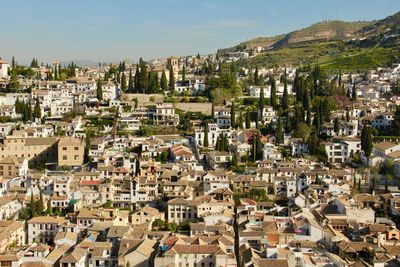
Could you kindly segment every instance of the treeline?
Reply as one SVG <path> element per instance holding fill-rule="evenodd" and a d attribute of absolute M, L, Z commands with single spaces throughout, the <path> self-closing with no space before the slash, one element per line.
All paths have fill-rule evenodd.
<path fill-rule="evenodd" d="M 15 102 L 15 112 L 20 115 L 23 122 L 31 121 L 30 120 L 34 119 L 40 119 L 41 117 L 41 110 L 39 101 L 38 97 L 35 101 L 34 109 L 32 110 L 31 100 L 25 101 L 21 101 L 17 98 Z"/>
<path fill-rule="evenodd" d="M 29 67 L 18 64 L 13 56 L 11 63 L 10 69 L 8 70 L 10 78 L 10 80 L 6 88 L 6 92 L 13 92 L 17 91 L 21 89 L 19 81 L 19 76 L 21 76 L 29 79 L 48 80 L 48 81 L 55 80 L 64 80 L 76 76 L 76 71 L 77 66 L 72 62 L 64 67 L 59 64 L 53 68 L 49 64 L 41 65 L 47 69 L 47 71 L 43 77 L 39 68 L 40 66 L 37 58 L 33 58 Z"/>
<path fill-rule="evenodd" d="M 159 78 L 158 72 L 153 71 L 149 71 L 146 63 L 141 57 L 139 61 L 136 65 L 135 72 L 136 73 L 132 73 L 132 67 L 129 71 L 129 74 L 126 76 L 127 68 L 125 61 L 121 62 L 118 67 L 110 66 L 109 70 L 105 73 L 104 80 L 108 81 L 113 78 L 116 82 L 120 84 L 121 90 L 127 93 L 138 93 L 151 94 L 164 92 L 169 90 L 172 91 L 175 89 L 175 80 L 174 75 L 172 70 L 169 70 L 169 81 L 164 70 Z"/>

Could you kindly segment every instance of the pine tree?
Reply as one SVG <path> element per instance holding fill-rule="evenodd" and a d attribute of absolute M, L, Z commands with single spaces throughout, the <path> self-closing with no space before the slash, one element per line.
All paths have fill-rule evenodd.
<path fill-rule="evenodd" d="M 236 128 L 236 122 L 235 107 L 234 102 L 232 102 L 231 107 L 230 114 L 231 112 L 230 116 L 231 120 L 231 126 L 232 128 Z"/>
<path fill-rule="evenodd" d="M 270 103 L 272 107 L 273 107 L 275 111 L 277 107 L 278 106 L 276 92 L 276 82 L 275 80 L 271 75 L 270 80 L 271 90 Z"/>
<path fill-rule="evenodd" d="M 163 92 L 167 91 L 168 87 L 168 83 L 166 75 L 164 70 L 163 70 L 160 83 L 161 85 L 161 89 Z"/>
<path fill-rule="evenodd" d="M 204 129 L 204 136 L 203 145 L 204 147 L 208 147 L 209 146 L 208 137 L 208 124 L 206 121 Z"/>
<path fill-rule="evenodd" d="M 97 99 L 100 101 L 104 100 L 103 99 L 103 96 L 102 83 L 100 79 L 97 82 L 97 92 L 96 90 L 97 95 Z M 122 89 L 122 86 L 121 87 Z"/>

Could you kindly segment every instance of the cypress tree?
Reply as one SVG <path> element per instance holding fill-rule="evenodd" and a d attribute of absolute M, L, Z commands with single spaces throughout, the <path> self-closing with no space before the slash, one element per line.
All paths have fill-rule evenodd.
<path fill-rule="evenodd" d="M 232 102 L 231 107 L 230 113 L 232 114 L 230 114 L 231 118 L 231 126 L 232 128 L 236 128 L 236 123 L 235 119 L 236 119 L 235 113 L 235 109 L 234 102 Z"/>
<path fill-rule="evenodd" d="M 34 109 L 34 116 L 36 119 L 40 119 L 41 117 L 41 110 L 39 100 L 39 98 L 36 98 Z"/>
<path fill-rule="evenodd" d="M 51 71 L 50 68 L 47 72 L 47 80 L 51 81 L 52 79 L 53 81 L 53 76 Z"/>
<path fill-rule="evenodd" d="M 284 111 L 288 112 L 289 110 L 289 99 L 287 85 L 287 81 L 285 78 L 284 83 L 284 90 L 282 98 L 282 107 Z"/>
<path fill-rule="evenodd" d="M 219 136 L 216 141 L 215 150 L 217 151 L 221 151 L 221 147 L 220 138 Z"/>
<path fill-rule="evenodd" d="M 254 77 L 254 83 L 255 85 L 259 85 L 260 84 L 260 80 L 258 71 L 258 67 L 255 68 Z"/>
<path fill-rule="evenodd" d="M 362 130 L 361 137 L 361 147 L 364 152 L 367 159 L 371 156 L 373 146 L 372 143 L 372 128 L 369 126 L 365 125 Z"/>
<path fill-rule="evenodd" d="M 211 114 L 212 120 L 214 120 L 215 112 L 214 108 L 215 110 L 215 105 L 213 100 L 211 103 Z"/>
<path fill-rule="evenodd" d="M 275 80 L 271 75 L 270 80 L 271 90 L 270 103 L 272 107 L 273 107 L 275 111 L 277 107 L 278 102 L 277 104 L 276 87 L 276 82 Z"/>
<path fill-rule="evenodd" d="M 204 136 L 203 145 L 204 147 L 208 147 L 209 146 L 208 137 L 208 124 L 206 121 L 204 131 Z"/>
<path fill-rule="evenodd" d="M 125 73 L 122 73 L 121 78 L 121 89 L 124 93 L 127 89 L 127 84 L 126 77 Z"/>
<path fill-rule="evenodd" d="M 352 90 L 352 101 L 356 101 L 357 97 L 357 96 L 356 90 L 355 83 L 353 83 Z"/>
<path fill-rule="evenodd" d="M 246 129 L 250 129 L 251 128 L 251 124 L 250 113 L 249 109 L 247 109 L 246 116 L 245 125 Z"/>
<path fill-rule="evenodd" d="M 265 105 L 264 90 L 265 89 L 261 88 L 260 92 L 259 103 L 258 101 L 259 108 L 260 118 L 262 122 L 263 120 L 263 110 Z"/>
<path fill-rule="evenodd" d="M 167 91 L 168 87 L 168 83 L 166 75 L 164 70 L 163 70 L 160 83 L 161 85 L 161 89 L 163 92 Z"/>
<path fill-rule="evenodd" d="M 311 126 L 311 111 L 309 110 L 307 110 L 307 113 L 306 122 L 308 126 Z"/>
<path fill-rule="evenodd" d="M 241 129 L 243 129 L 243 115 L 241 110 L 239 116 L 238 127 Z"/>
<path fill-rule="evenodd" d="M 54 80 L 58 80 L 58 70 L 57 66 L 55 66 L 54 71 Z"/>
<path fill-rule="evenodd" d="M 172 96 L 174 94 L 175 86 L 175 79 L 173 69 L 174 68 L 170 67 L 169 74 L 169 89 L 171 93 Z"/>
<path fill-rule="evenodd" d="M 27 108 L 28 120 L 31 120 L 32 118 L 33 111 L 32 110 L 31 99 L 29 99 L 27 104 Z"/>
<path fill-rule="evenodd" d="M 319 110 L 317 109 L 314 115 L 313 124 L 316 131 L 319 132 L 320 128 L 320 119 Z"/>
<path fill-rule="evenodd" d="M 146 63 L 142 60 L 141 59 L 140 70 L 140 87 L 143 93 L 145 93 L 146 90 L 149 86 L 149 82 L 148 78 L 147 67 Z"/>
<path fill-rule="evenodd" d="M 183 83 L 186 79 L 186 72 L 185 65 L 183 65 L 182 76 L 182 81 Z"/>
<path fill-rule="evenodd" d="M 129 93 L 133 93 L 134 85 L 134 83 L 132 74 L 132 70 L 129 71 L 128 86 L 128 91 Z"/>
<path fill-rule="evenodd" d="M 256 160 L 262 160 L 263 154 L 263 149 L 261 140 L 260 131 L 257 130 L 256 139 Z"/>
<path fill-rule="evenodd" d="M 152 94 L 156 92 L 156 87 L 155 83 L 156 83 L 154 78 L 155 78 L 152 72 L 149 72 L 148 75 L 148 87 L 146 92 L 149 94 Z"/>
<path fill-rule="evenodd" d="M 30 205 L 31 217 L 33 218 L 38 216 L 37 208 L 37 204 L 34 200 L 33 194 L 31 191 L 31 198 Z"/>
<path fill-rule="evenodd" d="M 40 192 L 39 195 L 39 200 L 37 206 L 37 208 L 38 214 L 42 215 L 44 211 L 43 195 L 42 190 L 41 191 L 39 187 Z"/>
<path fill-rule="evenodd" d="M 134 78 L 134 85 L 135 93 L 141 92 L 140 91 L 140 69 L 139 64 L 137 64 L 135 73 Z"/>
<path fill-rule="evenodd" d="M 278 146 L 281 142 L 282 144 L 283 138 L 283 132 L 281 120 L 280 115 L 278 118 L 277 125 L 276 139 L 276 143 Z"/>
<path fill-rule="evenodd" d="M 97 82 L 97 90 L 96 88 L 97 98 L 100 102 L 101 101 L 103 100 L 103 96 L 102 83 L 100 79 Z M 121 87 L 122 89 L 122 86 Z"/>
<path fill-rule="evenodd" d="M 336 117 L 334 121 L 334 130 L 337 135 L 339 135 L 340 127 L 339 121 L 337 117 Z"/>
<path fill-rule="evenodd" d="M 156 92 L 159 92 L 160 88 L 160 86 L 159 77 L 157 72 L 153 73 L 153 74 L 155 82 L 154 85 L 156 89 Z"/>
<path fill-rule="evenodd" d="M 50 216 L 53 216 L 53 207 L 52 209 L 50 198 L 47 203 L 47 207 L 46 214 Z"/>

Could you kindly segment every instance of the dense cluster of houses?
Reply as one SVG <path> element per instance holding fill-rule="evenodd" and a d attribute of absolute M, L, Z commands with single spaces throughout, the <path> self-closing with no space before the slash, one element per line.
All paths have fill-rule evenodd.
<path fill-rule="evenodd" d="M 122 92 L 118 83 L 102 82 L 104 104 L 96 99 L 97 78 L 104 78 L 105 66 L 77 70 L 77 77 L 61 81 L 33 81 L 30 91 L 0 94 L 0 117 L 12 118 L 0 125 L 0 266 L 46 267 L 51 266 L 73 267 L 152 266 L 161 267 L 178 266 L 203 267 L 242 266 L 400 266 L 400 231 L 398 227 L 400 212 L 400 191 L 395 178 L 400 176 L 400 147 L 398 138 L 391 138 L 374 142 L 371 156 L 366 158 L 361 148 L 360 134 L 365 123 L 380 131 L 388 130 L 395 119 L 394 112 L 400 101 L 397 97 L 383 98 L 390 91 L 392 82 L 400 78 L 400 65 L 369 72 L 367 79 L 356 83 L 357 101 L 333 112 L 331 121 L 321 125 L 320 135 L 328 137 L 322 142 L 329 164 L 324 164 L 309 156 L 308 142 L 285 133 L 283 143 L 278 145 L 273 135 L 261 137 L 262 158 L 238 172 L 229 168 L 235 158 L 248 157 L 254 149 L 256 122 L 252 121 L 250 127 L 231 128 L 232 108 L 225 106 L 208 106 L 206 115 L 211 115 L 214 122 L 205 124 L 198 120 L 186 121 L 193 130 L 191 134 L 172 132 L 164 135 L 161 130 L 178 128 L 182 121 L 175 103 L 151 100 L 142 95 L 129 95 Z M 205 89 L 204 76 L 188 75 L 188 80 L 180 81 L 182 59 L 168 58 L 166 70 L 155 60 L 151 65 L 154 71 L 173 71 L 177 79 L 175 90 L 182 94 L 194 94 Z M 15 107 L 15 102 L 30 101 L 32 108 L 39 103 L 41 116 L 24 122 Z M 266 105 L 259 111 L 264 125 L 277 119 L 274 109 Z M 374 170 L 386 162 L 393 165 L 392 176 Z M 245 97 L 259 98 L 262 87 L 250 86 Z M 8 63 L 0 60 L 0 78 L 7 78 Z M 136 134 L 150 125 L 159 130 L 150 134 Z M 222 136 L 229 146 L 228 150 L 216 150 Z M 193 57 L 187 65 L 195 67 L 203 58 Z M 271 95 L 271 86 L 263 86 L 263 92 L 266 98 Z M 277 96 L 283 95 L 284 85 L 277 83 Z M 296 69 L 286 69 L 288 76 L 293 78 Z M 282 147 L 291 152 L 291 157 L 283 156 Z M 100 126 L 96 124 L 108 119 L 112 122 Z M 273 70 L 259 69 L 260 73 L 267 74 Z M 93 128 L 97 129 L 93 136 L 87 135 Z M 293 95 L 292 87 L 288 86 L 288 94 Z M 245 57 L 249 55 L 239 54 L 233 57 Z"/>

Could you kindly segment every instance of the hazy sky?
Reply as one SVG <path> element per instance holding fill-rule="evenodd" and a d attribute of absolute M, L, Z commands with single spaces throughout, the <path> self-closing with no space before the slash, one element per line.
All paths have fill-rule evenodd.
<path fill-rule="evenodd" d="M 400 0 L 254 0 L 79 0 L 38 0 L 34 1 L 18 0 L 0 0 L 1 19 L 0 57 L 9 60 L 14 55 L 17 61 L 21 63 L 31 62 L 32 57 L 37 57 L 40 62 L 62 61 L 78 59 L 106 62 L 117 62 L 124 59 L 138 60 L 141 56 L 146 59 L 175 55 L 180 56 L 199 53 L 204 54 L 214 52 L 219 48 L 229 47 L 253 37 L 275 35 L 292 31 L 325 19 L 337 19 L 349 21 L 381 19 L 400 10 Z"/>

